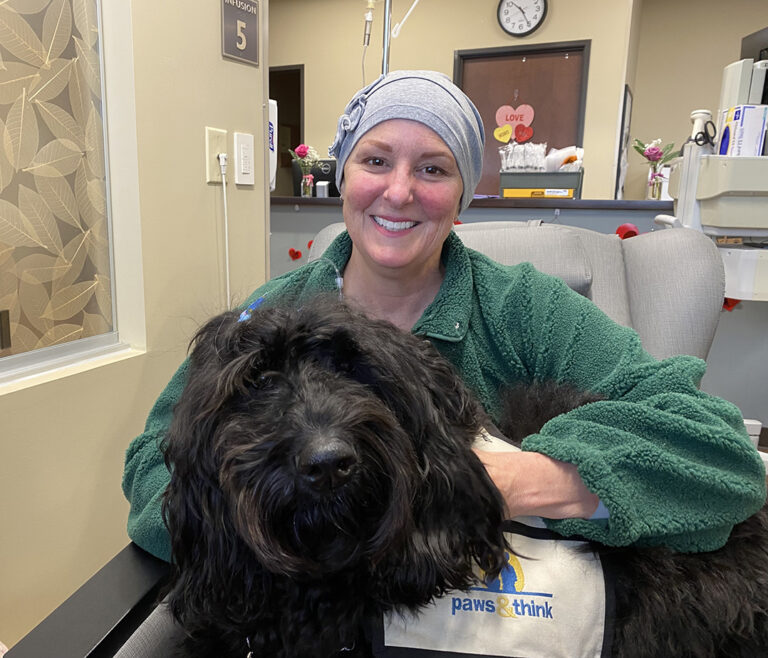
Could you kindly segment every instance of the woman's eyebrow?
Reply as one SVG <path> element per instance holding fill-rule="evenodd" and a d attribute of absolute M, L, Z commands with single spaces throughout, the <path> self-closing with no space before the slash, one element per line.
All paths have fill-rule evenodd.
<path fill-rule="evenodd" d="M 361 139 L 359 145 L 363 147 L 372 147 L 391 152 L 393 149 L 390 143 L 382 140 L 367 138 L 369 139 Z"/>
<path fill-rule="evenodd" d="M 444 150 L 438 150 L 436 151 L 428 151 L 421 154 L 421 158 L 445 158 L 450 159 L 453 157 L 450 151 Z"/>
<path fill-rule="evenodd" d="M 373 138 L 366 139 L 361 139 L 358 146 L 377 148 L 391 153 L 394 150 L 391 144 L 386 141 Z M 435 158 L 439 157 L 451 159 L 453 154 L 447 149 L 438 149 L 423 152 L 419 154 L 419 158 Z"/>

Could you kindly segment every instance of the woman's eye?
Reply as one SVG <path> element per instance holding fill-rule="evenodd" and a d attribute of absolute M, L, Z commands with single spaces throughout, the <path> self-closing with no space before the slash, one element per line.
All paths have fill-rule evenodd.
<path fill-rule="evenodd" d="M 367 158 L 365 162 L 370 165 L 377 166 L 383 166 L 385 161 L 381 158 L 375 157 L 369 157 L 371 158 Z"/>
<path fill-rule="evenodd" d="M 425 167 L 424 168 L 425 173 L 432 175 L 438 175 L 444 173 L 442 169 L 439 167 L 433 165 L 429 165 Z"/>

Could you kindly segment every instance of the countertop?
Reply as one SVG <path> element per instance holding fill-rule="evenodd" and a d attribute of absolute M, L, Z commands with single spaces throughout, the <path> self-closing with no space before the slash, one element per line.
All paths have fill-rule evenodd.
<path fill-rule="evenodd" d="M 601 200 L 579 199 L 531 199 L 475 198 L 468 208 L 502 208 L 561 209 L 569 208 L 576 210 L 647 210 L 659 213 L 672 212 L 673 208 L 673 201 L 631 200 Z M 328 207 L 341 206 L 341 201 L 340 197 L 318 198 L 271 196 L 271 205 L 303 205 L 319 207 L 328 206 Z"/>

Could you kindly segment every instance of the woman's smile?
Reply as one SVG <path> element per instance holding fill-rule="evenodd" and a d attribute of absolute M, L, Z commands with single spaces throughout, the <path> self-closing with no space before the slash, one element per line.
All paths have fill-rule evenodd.
<path fill-rule="evenodd" d="M 371 215 L 372 218 L 375 223 L 384 230 L 388 232 L 394 232 L 396 233 L 405 231 L 416 226 L 418 222 L 407 220 L 392 220 L 376 215 Z"/>

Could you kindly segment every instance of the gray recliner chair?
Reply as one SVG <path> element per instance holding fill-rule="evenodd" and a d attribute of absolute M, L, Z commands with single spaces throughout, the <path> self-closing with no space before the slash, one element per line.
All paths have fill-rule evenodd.
<path fill-rule="evenodd" d="M 591 299 L 614 320 L 637 331 L 646 350 L 659 359 L 680 353 L 706 358 L 716 330 L 724 295 L 724 273 L 721 259 L 712 241 L 700 232 L 686 229 L 662 230 L 622 240 L 617 236 L 569 226 L 519 222 L 485 222 L 459 225 L 455 231 L 467 245 L 506 265 L 529 261 L 540 270 L 562 278 L 571 288 Z M 59 658 L 115 656 L 122 658 L 160 658 L 168 655 L 179 633 L 162 604 L 149 613 L 158 584 L 166 572 L 165 565 L 131 544 L 8 653 L 7 658 L 38 658 L 43 655 L 55 655 Z M 331 241 L 344 229 L 343 224 L 332 224 L 321 231 L 313 241 L 308 260 L 318 259 Z"/>

